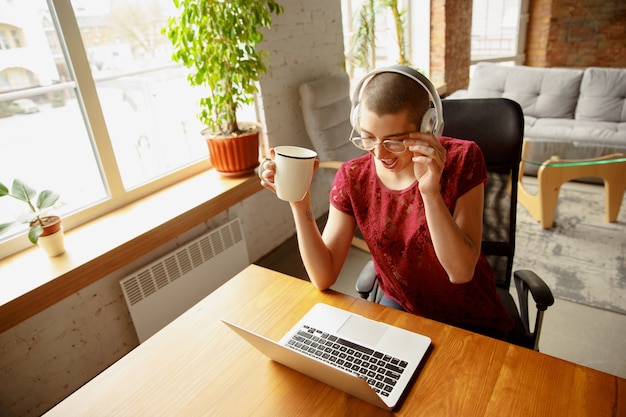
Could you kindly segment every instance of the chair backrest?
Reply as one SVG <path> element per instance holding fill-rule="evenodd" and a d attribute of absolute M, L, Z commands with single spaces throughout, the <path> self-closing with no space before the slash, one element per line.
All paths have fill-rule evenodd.
<path fill-rule="evenodd" d="M 344 72 L 303 83 L 299 87 L 300 98 L 305 128 L 312 144 L 321 161 L 347 161 L 365 153 L 349 143 L 349 135 L 352 128 L 350 122 L 351 101 L 350 96 L 350 82 L 348 74 Z"/>
<path fill-rule="evenodd" d="M 494 270 L 496 277 L 496 285 L 507 290 L 510 286 L 515 248 L 515 238 L 518 170 L 521 157 L 524 127 L 524 121 L 522 109 L 517 102 L 504 98 L 488 98 L 486 99 L 465 99 L 443 100 L 444 132 L 445 136 L 474 141 L 479 145 L 484 155 L 488 173 L 488 180 L 485 190 L 485 205 L 483 219 L 483 235 L 482 250 Z"/>

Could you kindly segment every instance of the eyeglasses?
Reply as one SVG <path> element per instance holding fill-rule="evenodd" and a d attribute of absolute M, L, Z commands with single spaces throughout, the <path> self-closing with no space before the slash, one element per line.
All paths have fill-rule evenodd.
<path fill-rule="evenodd" d="M 390 139 L 382 141 L 382 143 L 378 143 L 375 138 L 354 137 L 349 140 L 358 148 L 367 151 L 373 150 L 377 145 L 382 144 L 383 147 L 390 152 L 396 154 L 400 154 L 406 151 L 407 148 L 401 140 L 394 140 Z"/>

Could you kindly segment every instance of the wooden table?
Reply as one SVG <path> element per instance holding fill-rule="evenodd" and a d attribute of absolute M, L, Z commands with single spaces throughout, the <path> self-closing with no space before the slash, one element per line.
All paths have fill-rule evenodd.
<path fill-rule="evenodd" d="M 318 292 L 311 284 L 255 265 L 252 265 L 52 409 L 46 416 L 366 416 L 390 415 L 387 412 L 269 360 L 224 325 L 219 319 L 226 318 L 277 341 L 314 303 L 323 302 L 426 335 L 432 338 L 433 346 L 408 395 L 396 414 L 410 416 L 626 416 L 626 380 L 552 357 L 332 291 Z"/>

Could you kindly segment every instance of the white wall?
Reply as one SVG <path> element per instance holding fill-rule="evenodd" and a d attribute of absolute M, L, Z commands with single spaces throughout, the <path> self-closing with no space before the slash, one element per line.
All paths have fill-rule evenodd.
<path fill-rule="evenodd" d="M 242 221 L 251 261 L 255 261 L 272 250 L 294 233 L 293 222 L 287 203 L 278 200 L 270 192 L 262 191 L 249 198 L 140 259 L 93 284 L 0 335 L 0 416 L 33 416 L 40 415 L 135 347 L 138 343 L 118 281 L 133 271 L 172 250 L 179 245 L 232 218 L 239 217 Z M 266 126 L 269 145 L 286 144 L 311 145 L 305 132 L 299 108 L 298 85 L 303 82 L 343 70 L 344 64 L 340 0 L 281 0 L 286 12 L 274 19 L 273 29 L 266 34 L 263 46 L 271 52 L 268 73 L 261 82 L 261 89 L 264 112 L 262 118 Z M 315 215 L 321 215 L 328 207 L 328 175 L 318 174 L 313 190 Z"/>

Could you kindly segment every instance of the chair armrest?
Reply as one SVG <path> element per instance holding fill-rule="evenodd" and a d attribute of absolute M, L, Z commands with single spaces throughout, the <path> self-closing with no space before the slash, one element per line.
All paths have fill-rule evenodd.
<path fill-rule="evenodd" d="M 373 260 L 369 260 L 363 268 L 357 279 L 356 284 L 356 291 L 360 294 L 362 298 L 367 299 L 370 294 L 374 288 L 377 278 L 375 270 Z"/>
<path fill-rule="evenodd" d="M 518 296 L 520 313 L 521 320 L 526 332 L 530 333 L 530 323 L 528 309 L 528 292 L 530 292 L 536 304 L 537 312 L 533 330 L 534 336 L 534 349 L 538 350 L 538 342 L 545 310 L 554 303 L 554 298 L 551 291 L 545 282 L 537 275 L 533 271 L 527 270 L 514 271 L 514 280 Z"/>
<path fill-rule="evenodd" d="M 537 274 L 530 270 L 519 270 L 514 272 L 514 278 L 518 293 L 523 289 L 518 287 L 523 282 L 524 286 L 527 287 L 537 305 L 537 308 L 541 311 L 545 311 L 550 306 L 554 304 L 554 298 L 550 289 L 547 285 Z"/>

